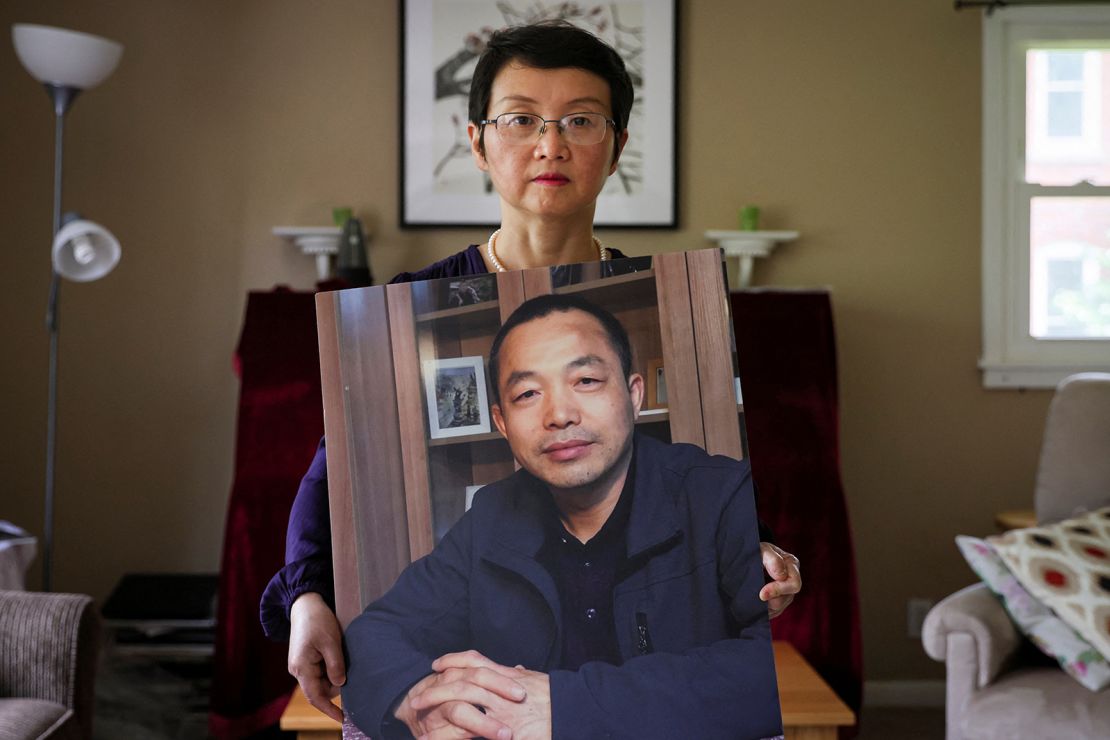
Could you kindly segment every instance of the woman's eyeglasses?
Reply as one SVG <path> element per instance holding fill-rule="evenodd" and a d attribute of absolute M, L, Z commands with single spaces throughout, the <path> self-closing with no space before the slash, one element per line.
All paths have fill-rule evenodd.
<path fill-rule="evenodd" d="M 592 145 L 603 142 L 609 125 L 615 127 L 615 121 L 601 114 L 584 112 L 568 114 L 560 119 L 545 119 L 535 114 L 509 112 L 501 114 L 492 119 L 484 119 L 478 122 L 480 125 L 493 124 L 500 139 L 507 144 L 531 144 L 545 133 L 548 123 L 556 124 L 557 129 L 567 143 L 578 145 Z"/>

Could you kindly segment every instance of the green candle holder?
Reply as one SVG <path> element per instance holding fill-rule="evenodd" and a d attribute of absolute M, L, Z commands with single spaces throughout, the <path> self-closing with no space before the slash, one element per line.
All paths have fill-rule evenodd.
<path fill-rule="evenodd" d="M 739 216 L 739 226 L 742 231 L 759 231 L 760 208 L 752 205 L 748 205 L 741 208 Z"/>
<path fill-rule="evenodd" d="M 353 210 L 349 207 L 336 207 L 332 209 L 333 224 L 342 229 L 346 223 L 353 215 Z"/>

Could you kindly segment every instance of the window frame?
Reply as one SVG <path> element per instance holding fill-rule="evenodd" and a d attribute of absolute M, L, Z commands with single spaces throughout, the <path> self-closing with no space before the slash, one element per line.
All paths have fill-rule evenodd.
<path fill-rule="evenodd" d="M 985 388 L 1053 388 L 1070 373 L 1110 368 L 1110 339 L 1034 339 L 1030 333 L 1031 273 L 1029 203 L 1033 197 L 1109 197 L 1110 187 L 1082 183 L 1072 186 L 1044 186 L 1025 183 L 1026 95 L 1026 49 L 1035 43 L 1061 41 L 1061 48 L 1110 48 L 1110 7 L 1070 7 L 1010 8 L 983 18 L 982 241 L 982 311 L 983 351 L 979 363 Z"/>

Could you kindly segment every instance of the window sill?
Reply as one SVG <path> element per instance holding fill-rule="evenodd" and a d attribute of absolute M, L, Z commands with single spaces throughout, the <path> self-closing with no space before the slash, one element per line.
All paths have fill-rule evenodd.
<path fill-rule="evenodd" d="M 1060 366 L 1026 365 L 995 363 L 988 363 L 981 361 L 979 366 L 983 374 L 983 386 L 987 389 L 1055 389 L 1059 382 L 1071 375 L 1082 372 L 1107 372 L 1107 366 L 1088 366 L 1078 365 Z"/>

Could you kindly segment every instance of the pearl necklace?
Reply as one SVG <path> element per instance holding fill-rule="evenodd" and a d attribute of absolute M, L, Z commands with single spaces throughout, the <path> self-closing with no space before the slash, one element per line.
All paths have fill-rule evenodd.
<path fill-rule="evenodd" d="M 490 262 L 497 272 L 506 272 L 507 268 L 502 264 L 496 255 L 495 248 L 495 242 L 502 229 L 499 228 L 491 234 L 487 243 L 486 254 Z M 591 235 L 593 243 L 598 252 L 599 260 L 603 262 L 610 260 L 611 256 L 609 249 L 603 245 L 595 235 Z"/>

